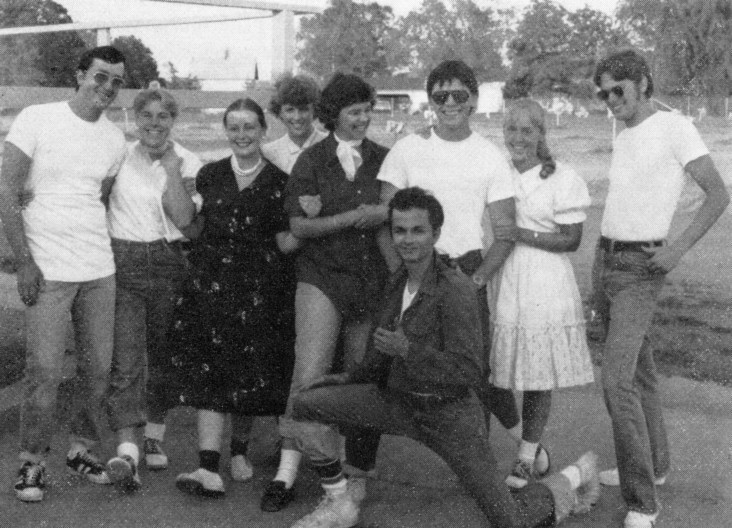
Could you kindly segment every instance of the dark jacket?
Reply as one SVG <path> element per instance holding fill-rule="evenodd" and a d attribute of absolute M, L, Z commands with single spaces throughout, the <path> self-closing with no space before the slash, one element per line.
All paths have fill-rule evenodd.
<path fill-rule="evenodd" d="M 482 378 L 482 336 L 477 300 L 470 281 L 462 272 L 447 265 L 444 260 L 435 253 L 431 265 L 425 273 L 416 296 L 409 308 L 400 316 L 403 291 L 407 281 L 407 271 L 403 266 L 392 276 L 386 288 L 382 306 L 376 325 L 392 331 L 401 326 L 409 342 L 409 350 L 406 358 L 392 358 L 377 351 L 371 340 L 363 364 L 352 374 L 351 379 L 354 383 L 373 382 L 392 390 L 448 396 L 464 393 L 466 388 L 478 387 Z"/>

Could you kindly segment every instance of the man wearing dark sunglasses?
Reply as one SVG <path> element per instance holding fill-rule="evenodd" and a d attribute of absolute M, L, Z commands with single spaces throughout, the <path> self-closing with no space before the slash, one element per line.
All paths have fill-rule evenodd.
<path fill-rule="evenodd" d="M 102 401 L 106 390 L 112 355 L 115 295 L 114 262 L 102 200 L 123 160 L 125 152 L 125 136 L 103 113 L 116 97 L 124 81 L 125 58 L 117 49 L 105 45 L 82 54 L 76 74 L 78 89 L 70 101 L 28 106 L 15 119 L 5 141 L 0 182 L 0 218 L 18 264 L 17 279 L 18 293 L 27 307 L 25 313 L 27 329 L 25 395 L 21 411 L 20 456 L 21 467 L 14 487 L 17 499 L 27 502 L 42 501 L 45 487 L 45 461 L 56 426 L 54 418 L 58 388 L 63 376 L 67 323 L 70 313 L 76 336 L 80 384 L 70 426 L 71 438 L 66 463 L 73 470 L 97 484 L 110 484 L 105 467 L 90 450 L 99 442 L 104 413 Z"/>
<path fill-rule="evenodd" d="M 612 421 L 618 468 L 601 472 L 600 481 L 606 485 L 619 485 L 628 510 L 624 523 L 625 528 L 652 528 L 660 511 L 655 486 L 664 484 L 670 469 L 670 456 L 658 390 L 656 370 L 647 334 L 666 274 L 675 268 L 682 257 L 713 225 L 729 203 L 729 195 L 704 143 L 695 127 L 683 116 L 655 110 L 652 103 L 653 83 L 648 64 L 637 52 L 631 50 L 609 55 L 598 64 L 594 80 L 599 89 L 598 96 L 625 126 L 615 139 L 609 175 L 610 182 L 593 272 L 593 307 L 606 331 L 602 376 L 606 404 Z M 684 186 L 686 172 L 705 193 L 705 199 L 689 226 L 671 242 L 667 242 L 672 218 Z"/>

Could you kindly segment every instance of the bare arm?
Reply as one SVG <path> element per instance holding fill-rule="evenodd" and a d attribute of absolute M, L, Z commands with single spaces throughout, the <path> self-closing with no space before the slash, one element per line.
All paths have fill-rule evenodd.
<path fill-rule="evenodd" d="M 480 267 L 476 271 L 473 275 L 473 281 L 477 284 L 482 285 L 489 281 L 496 272 L 503 264 L 513 249 L 515 242 L 508 240 L 503 240 L 496 238 L 489 248 Z M 493 202 L 488 205 L 488 209 L 491 223 L 494 231 L 499 231 L 513 228 L 515 225 L 515 202 L 513 197 Z"/>
<path fill-rule="evenodd" d="M 711 227 L 723 213 L 730 201 L 729 194 L 710 156 L 706 155 L 689 162 L 684 168 L 706 194 L 704 201 L 689 225 L 673 243 L 666 247 L 645 249 L 651 256 L 648 267 L 654 272 L 665 273 L 669 272 L 676 267 L 683 256 Z"/>
<path fill-rule="evenodd" d="M 179 229 L 184 236 L 189 239 L 192 240 L 199 238 L 204 228 L 205 222 L 205 216 L 197 215 L 190 224 Z"/>
<path fill-rule="evenodd" d="M 336 233 L 348 227 L 353 227 L 360 218 L 360 214 L 358 208 L 331 216 L 310 218 L 302 217 L 298 216 L 290 217 L 290 229 L 292 234 L 298 238 L 315 238 Z"/>
<path fill-rule="evenodd" d="M 196 212 L 194 203 L 189 192 L 184 184 L 181 171 L 183 161 L 181 157 L 176 154 L 171 143 L 161 160 L 161 164 L 165 170 L 167 177 L 165 188 L 162 198 L 163 209 L 178 229 L 188 226 L 192 221 Z"/>
<path fill-rule="evenodd" d="M 3 224 L 5 233 L 18 264 L 17 281 L 17 288 L 22 301 L 29 306 L 36 302 L 43 277 L 42 273 L 32 258 L 25 233 L 22 215 L 20 196 L 29 175 L 31 160 L 24 152 L 11 143 L 5 141 L 0 181 L 0 218 Z"/>
<path fill-rule="evenodd" d="M 518 242 L 547 251 L 554 252 L 571 252 L 576 251 L 580 244 L 582 236 L 583 227 L 581 223 L 575 224 L 559 224 L 560 231 L 557 233 L 537 232 L 532 230 L 516 227 L 512 229 L 497 229 L 494 235 L 497 239 Z"/>
<path fill-rule="evenodd" d="M 105 207 L 109 208 L 109 198 L 115 181 L 115 177 L 107 177 L 102 180 L 101 187 L 101 200 Z"/>
<path fill-rule="evenodd" d="M 394 248 L 390 230 L 390 226 L 388 222 L 380 228 L 377 237 L 377 241 L 382 255 L 391 273 L 396 271 L 402 263 L 401 259 Z M 396 187 L 390 183 L 385 182 L 381 182 L 380 200 L 380 204 L 387 207 L 389 203 L 397 191 Z"/>

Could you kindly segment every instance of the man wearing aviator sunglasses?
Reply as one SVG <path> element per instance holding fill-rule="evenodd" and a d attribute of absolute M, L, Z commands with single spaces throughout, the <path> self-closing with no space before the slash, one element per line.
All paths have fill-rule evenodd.
<path fill-rule="evenodd" d="M 657 374 L 647 335 L 666 273 L 674 269 L 682 257 L 713 225 L 729 203 L 729 197 L 721 178 L 696 128 L 683 116 L 655 110 L 652 104 L 653 83 L 648 64 L 637 52 L 630 50 L 610 55 L 598 63 L 594 81 L 599 88 L 598 97 L 604 100 L 616 119 L 624 122 L 625 127 L 615 139 L 609 175 L 609 186 L 593 272 L 593 308 L 606 333 L 602 370 L 603 390 L 614 433 L 617 469 L 600 472 L 600 482 L 606 485 L 619 485 L 628 510 L 624 523 L 625 528 L 652 528 L 660 510 L 654 486 L 664 484 L 670 470 L 669 448 L 658 391 Z M 667 243 L 671 222 L 685 182 L 685 172 L 705 191 L 705 199 L 689 226 L 672 241 Z"/>
<path fill-rule="evenodd" d="M 98 484 L 110 484 L 105 466 L 90 450 L 100 441 L 104 418 L 103 403 L 111 363 L 115 298 L 114 263 L 103 200 L 109 191 L 126 152 L 124 134 L 104 114 L 124 83 L 125 57 L 115 48 L 105 45 L 82 54 L 76 74 L 77 90 L 70 101 L 28 106 L 16 117 L 6 138 L 0 180 L 0 217 L 18 265 L 17 284 L 19 295 L 26 306 L 25 315 L 27 328 L 25 394 L 21 412 L 20 467 L 14 489 L 18 499 L 27 502 L 42 501 L 45 487 L 45 461 L 56 426 L 54 420 L 57 391 L 63 375 L 67 322 L 71 313 L 76 337 L 80 384 L 70 424 L 70 447 L 66 460 L 67 466 Z"/>

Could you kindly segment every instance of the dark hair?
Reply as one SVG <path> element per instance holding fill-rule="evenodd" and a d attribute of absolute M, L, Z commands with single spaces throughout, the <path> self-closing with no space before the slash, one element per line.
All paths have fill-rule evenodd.
<path fill-rule="evenodd" d="M 85 51 L 81 56 L 78 63 L 77 70 L 86 71 L 90 68 L 95 58 L 111 64 L 126 63 L 126 59 L 123 53 L 113 46 L 101 46 Z"/>
<path fill-rule="evenodd" d="M 597 66 L 594 77 L 594 82 L 596 86 L 601 87 L 601 77 L 604 73 L 608 73 L 615 81 L 619 81 L 628 79 L 633 81 L 637 84 L 641 82 L 644 76 L 647 80 L 647 88 L 645 92 L 646 97 L 650 98 L 653 94 L 654 88 L 653 82 L 649 66 L 646 60 L 637 52 L 631 49 L 617 52 L 609 55 L 601 60 Z"/>
<path fill-rule="evenodd" d="M 540 178 L 545 179 L 555 172 L 556 168 L 556 163 L 552 156 L 546 141 L 545 110 L 535 101 L 525 98 L 514 101 L 508 109 L 505 116 L 504 123 L 504 127 L 515 118 L 516 114 L 520 112 L 526 112 L 532 125 L 536 127 L 540 132 L 540 136 L 536 153 L 542 164 L 542 168 L 540 172 Z"/>
<path fill-rule="evenodd" d="M 472 95 L 477 95 L 479 91 L 476 77 L 474 72 L 465 62 L 458 60 L 447 60 L 442 62 L 429 73 L 427 80 L 426 89 L 428 97 L 432 95 L 432 90 L 435 85 L 440 86 L 455 80 L 460 81 L 469 91 Z"/>
<path fill-rule="evenodd" d="M 294 76 L 290 73 L 285 73 L 274 83 L 275 93 L 270 103 L 269 110 L 275 115 L 279 115 L 283 105 L 291 105 L 298 108 L 305 107 L 310 104 L 316 105 L 320 98 L 320 90 L 314 79 L 304 75 L 296 75 Z"/>
<path fill-rule="evenodd" d="M 245 110 L 250 111 L 256 114 L 260 125 L 262 128 L 266 129 L 267 127 L 265 116 L 261 107 L 253 100 L 247 97 L 248 98 L 240 98 L 231 103 L 226 109 L 223 115 L 223 124 L 225 128 L 227 125 L 227 117 L 231 112 Z"/>
<path fill-rule="evenodd" d="M 320 100 L 316 106 L 316 115 L 326 129 L 332 132 L 336 127 L 339 115 L 342 109 L 354 104 L 369 102 L 372 106 L 375 102 L 375 89 L 356 74 L 345 74 L 337 71 L 323 89 Z"/>
<path fill-rule="evenodd" d="M 388 220 L 391 225 L 394 210 L 403 211 L 407 211 L 411 209 L 419 209 L 427 211 L 429 220 L 434 231 L 441 228 L 444 222 L 444 212 L 440 203 L 434 196 L 423 189 L 415 186 L 416 187 L 410 187 L 397 191 L 389 203 Z"/>
<path fill-rule="evenodd" d="M 177 102 L 170 92 L 161 88 L 157 88 L 155 89 L 149 89 L 141 90 L 136 96 L 133 102 L 133 109 L 135 114 L 139 114 L 150 102 L 155 101 L 160 102 L 164 109 L 168 111 L 174 119 L 177 117 L 179 111 Z"/>

